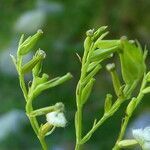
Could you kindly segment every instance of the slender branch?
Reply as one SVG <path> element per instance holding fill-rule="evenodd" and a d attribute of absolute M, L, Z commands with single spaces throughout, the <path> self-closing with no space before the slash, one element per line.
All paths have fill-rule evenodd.
<path fill-rule="evenodd" d="M 129 121 L 134 111 L 138 105 L 141 101 L 144 96 L 144 94 L 142 92 L 143 88 L 144 89 L 146 85 L 146 75 L 144 75 L 144 76 L 140 90 L 140 91 L 136 99 L 136 102 L 135 107 L 129 108 L 131 109 L 131 113 L 125 116 L 123 123 L 121 127 L 121 129 L 117 140 L 113 148 L 113 150 L 119 150 L 120 148 L 118 144 L 123 138 L 127 127 Z"/>

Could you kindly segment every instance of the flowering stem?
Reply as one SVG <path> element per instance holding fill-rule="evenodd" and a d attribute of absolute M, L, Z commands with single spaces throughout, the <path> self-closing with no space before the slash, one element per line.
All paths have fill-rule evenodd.
<path fill-rule="evenodd" d="M 138 105 L 141 101 L 144 96 L 143 92 L 142 91 L 145 87 L 147 82 L 146 81 L 146 77 L 144 74 L 144 76 L 140 90 L 140 91 L 136 99 L 135 107 L 130 108 L 131 113 L 126 115 L 123 121 L 123 124 L 122 124 L 119 136 L 113 148 L 113 150 L 119 150 L 120 148 L 118 144 L 122 139 L 124 135 L 129 121 L 134 111 Z"/>
<path fill-rule="evenodd" d="M 49 76 L 48 75 L 44 73 L 41 76 L 41 65 L 43 60 L 46 56 L 46 53 L 42 50 L 38 49 L 32 59 L 28 62 L 24 64 L 22 63 L 23 61 L 23 56 L 29 53 L 37 42 L 39 38 L 43 32 L 39 29 L 36 34 L 27 38 L 25 41 L 23 34 L 19 42 L 17 53 L 17 58 L 16 58 L 12 55 L 10 55 L 18 73 L 20 86 L 23 93 L 24 98 L 26 102 L 26 104 L 25 108 L 27 117 L 28 117 L 32 127 L 42 146 L 43 150 L 47 150 L 48 149 L 46 144 L 45 137 L 53 132 L 56 126 L 50 123 L 40 124 L 37 119 L 37 116 L 44 115 L 45 115 L 53 111 L 61 111 L 65 108 L 64 107 L 63 103 L 56 103 L 56 105 L 38 109 L 36 110 L 33 109 L 33 100 L 43 91 L 48 89 L 59 85 L 72 78 L 72 75 L 69 73 L 61 77 L 57 77 L 53 79 L 49 80 Z M 33 77 L 32 83 L 31 85 L 27 87 L 25 83 L 25 74 L 31 72 Z M 64 127 L 66 123 L 65 117 L 61 113 L 60 116 L 64 119 L 63 125 L 59 126 L 60 127 Z"/>
<path fill-rule="evenodd" d="M 27 103 L 26 104 L 26 112 L 29 119 L 32 127 L 34 131 L 38 137 L 39 140 L 43 149 L 43 150 L 47 150 L 47 147 L 44 137 L 39 136 L 38 133 L 39 129 L 39 125 L 37 121 L 36 117 L 29 117 L 31 116 L 27 114 L 30 114 L 33 110 L 32 103 L 32 99 L 30 99 L 27 93 L 27 92 L 25 84 L 24 77 L 21 73 L 19 76 L 20 85 L 25 99 Z"/>
<path fill-rule="evenodd" d="M 86 135 L 82 138 L 81 143 L 82 144 L 86 143 L 91 137 L 94 132 L 102 125 L 103 125 L 104 122 L 108 119 L 119 109 L 121 105 L 128 97 L 133 90 L 136 84 L 135 82 L 132 87 L 131 85 L 131 88 L 125 93 L 124 97 L 122 97 L 118 98 L 111 108 L 107 113 L 104 113 L 103 117 L 98 121 Z"/>
<path fill-rule="evenodd" d="M 118 110 L 120 106 L 120 105 L 125 101 L 121 99 L 117 99 L 116 103 L 114 104 L 111 110 L 107 112 L 108 113 L 103 115 L 103 116 L 94 126 L 83 138 L 81 141 L 82 145 L 83 144 L 88 141 L 94 132 L 102 125 L 103 125 L 104 122 L 109 118 Z"/>

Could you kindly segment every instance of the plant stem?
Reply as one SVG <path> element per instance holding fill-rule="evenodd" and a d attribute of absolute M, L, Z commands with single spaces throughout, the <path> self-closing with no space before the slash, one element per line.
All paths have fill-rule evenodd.
<path fill-rule="evenodd" d="M 82 107 L 78 107 L 77 110 L 77 120 L 78 124 L 76 136 L 76 145 L 75 150 L 80 150 L 80 145 L 81 147 L 80 142 L 82 138 Z"/>
<path fill-rule="evenodd" d="M 39 125 L 37 121 L 36 117 L 31 117 L 27 114 L 29 114 L 33 111 L 32 100 L 33 99 L 30 99 L 27 93 L 27 90 L 25 85 L 24 76 L 21 74 L 19 74 L 19 79 L 21 88 L 25 99 L 27 103 L 26 104 L 26 113 L 28 117 L 32 127 L 36 135 L 37 135 L 43 149 L 43 150 L 47 150 L 47 147 L 44 137 L 39 137 L 38 133 L 39 129 Z"/>
<path fill-rule="evenodd" d="M 103 125 L 103 123 L 113 115 L 120 107 L 123 102 L 127 99 L 128 99 L 128 97 L 132 91 L 133 91 L 136 84 L 132 84 L 134 85 L 130 87 L 133 87 L 131 88 L 125 93 L 124 97 L 119 97 L 115 102 L 109 111 L 103 115 L 103 116 L 92 128 L 82 139 L 81 142 L 81 144 L 83 144 L 88 141 L 94 132 L 102 125 Z"/>
<path fill-rule="evenodd" d="M 137 99 L 136 102 L 136 106 L 132 108 L 134 109 L 131 110 L 131 114 L 130 115 L 126 115 L 124 119 L 123 124 L 122 124 L 120 133 L 118 138 L 113 148 L 113 150 L 119 150 L 120 149 L 118 145 L 118 144 L 122 139 L 124 135 L 129 121 L 134 111 L 138 105 L 141 101 L 144 96 L 144 93 L 143 95 L 142 90 L 145 88 L 146 84 L 146 76 L 144 76 L 141 87 L 140 91 L 136 99 Z"/>
<path fill-rule="evenodd" d="M 120 105 L 125 101 L 119 98 L 117 100 L 110 110 L 111 111 L 109 111 L 105 114 L 103 116 L 94 126 L 83 138 L 81 141 L 81 144 L 83 144 L 89 140 L 92 135 L 105 121 L 109 118 L 118 110 L 120 106 Z"/>
<path fill-rule="evenodd" d="M 43 149 L 43 150 L 47 150 L 47 148 L 48 150 L 47 145 L 45 141 L 44 137 L 42 137 L 38 136 L 38 138 L 40 142 Z"/>

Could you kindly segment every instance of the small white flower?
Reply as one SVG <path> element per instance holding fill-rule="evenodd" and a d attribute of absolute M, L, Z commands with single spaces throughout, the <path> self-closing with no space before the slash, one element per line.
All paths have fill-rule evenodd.
<path fill-rule="evenodd" d="M 46 119 L 48 123 L 56 127 L 65 127 L 67 122 L 65 117 L 64 114 L 64 113 L 56 111 L 52 112 L 51 112 L 46 115 Z"/>
<path fill-rule="evenodd" d="M 144 150 L 150 150 L 150 127 L 147 127 L 143 129 L 136 129 L 132 130 L 132 133 L 134 137 L 141 146 L 143 149 Z"/>

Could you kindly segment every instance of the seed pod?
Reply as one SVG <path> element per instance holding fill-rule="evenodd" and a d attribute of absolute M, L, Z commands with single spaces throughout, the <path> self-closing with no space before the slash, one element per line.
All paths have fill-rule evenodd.
<path fill-rule="evenodd" d="M 21 38 L 19 44 L 18 54 L 20 55 L 24 55 L 28 53 L 30 51 L 32 51 L 30 50 L 34 47 L 38 40 L 41 36 L 43 33 L 43 31 L 42 30 L 38 30 L 36 34 L 31 37 L 32 36 L 28 37 L 23 43 L 23 35 Z"/>

